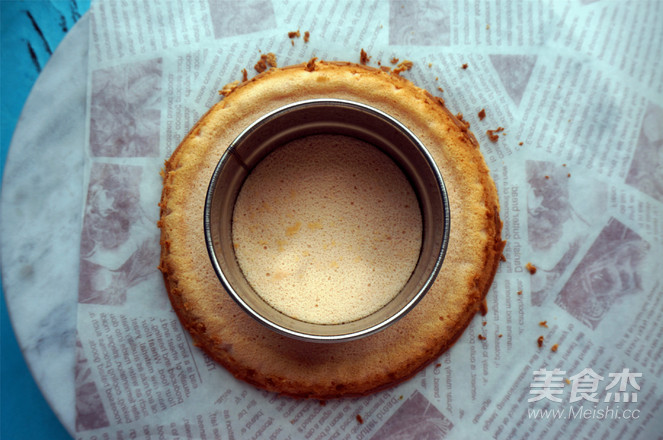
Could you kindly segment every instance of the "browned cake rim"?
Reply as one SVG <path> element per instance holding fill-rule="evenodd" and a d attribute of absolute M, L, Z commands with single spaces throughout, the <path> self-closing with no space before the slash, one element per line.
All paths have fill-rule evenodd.
<path fill-rule="evenodd" d="M 411 377 L 455 343 L 474 315 L 481 308 L 496 272 L 505 242 L 502 241 L 496 189 L 478 147 L 478 142 L 465 124 L 449 112 L 441 99 L 415 86 L 405 78 L 376 69 L 351 63 L 317 61 L 317 62 L 271 69 L 239 85 L 203 116 L 165 164 L 160 226 L 162 248 L 160 269 L 162 270 L 168 293 L 178 317 L 191 334 L 195 343 L 237 377 L 265 389 L 299 397 L 325 398 L 366 394 L 394 385 Z M 452 229 L 470 227 L 469 240 L 457 236 L 447 266 L 460 272 L 461 283 L 441 283 L 410 316 L 376 336 L 342 344 L 327 350 L 275 335 L 255 323 L 247 323 L 242 313 L 229 298 L 224 298 L 219 292 L 206 296 L 200 293 L 215 283 L 206 270 L 194 271 L 192 264 L 203 262 L 192 232 L 182 225 L 197 196 L 190 197 L 191 188 L 185 186 L 194 181 L 197 187 L 193 192 L 198 194 L 205 182 L 207 162 L 223 148 L 216 137 L 229 138 L 243 127 L 241 125 L 259 113 L 293 100 L 331 94 L 345 98 L 356 98 L 389 112 L 396 111 L 394 116 L 413 125 L 409 128 L 432 143 L 432 157 L 445 159 L 442 169 L 449 192 L 454 194 L 459 204 L 477 212 L 457 216 L 452 211 Z M 269 105 L 264 110 L 251 109 L 249 103 L 262 100 Z M 450 284 L 450 292 L 440 292 L 443 284 Z M 385 348 L 385 355 L 366 352 Z M 303 352 L 309 353 L 310 359 L 299 359 Z M 240 333 L 233 325 L 245 329 Z M 415 341 L 406 346 L 403 341 Z M 355 373 L 359 368 L 367 372 Z"/>

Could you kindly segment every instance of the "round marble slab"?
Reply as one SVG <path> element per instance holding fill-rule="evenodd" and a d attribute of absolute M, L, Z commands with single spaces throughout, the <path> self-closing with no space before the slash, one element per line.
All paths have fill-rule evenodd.
<path fill-rule="evenodd" d="M 75 415 L 74 374 L 77 312 L 78 267 L 84 186 L 85 111 L 86 107 L 89 19 L 86 14 L 64 38 L 37 80 L 24 107 L 13 137 L 6 163 L 0 208 L 0 250 L 3 285 L 8 309 L 18 342 L 35 379 L 53 410 L 70 433 L 74 432 Z"/>

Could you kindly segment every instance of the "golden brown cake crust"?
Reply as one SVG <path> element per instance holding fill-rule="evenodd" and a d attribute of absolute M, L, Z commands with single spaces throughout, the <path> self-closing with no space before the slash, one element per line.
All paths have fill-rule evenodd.
<path fill-rule="evenodd" d="M 503 249 L 497 192 L 475 138 L 444 106 L 442 101 L 397 75 L 350 63 L 334 63 L 314 60 L 307 64 L 270 69 L 233 89 L 198 122 L 165 164 L 161 211 L 161 268 L 171 302 L 181 321 L 191 334 L 195 343 L 238 378 L 268 390 L 292 396 L 325 399 L 336 397 L 365 395 L 404 381 L 433 361 L 456 341 L 481 306 L 495 274 Z M 335 344 L 320 344 L 298 341 L 272 332 L 245 314 L 221 287 L 208 257 L 203 232 L 203 209 L 207 187 L 215 166 L 228 144 L 251 122 L 266 113 L 291 102 L 313 98 L 338 98 L 362 102 L 387 112 L 405 124 L 429 149 L 444 177 L 451 204 L 451 235 L 445 261 L 437 280 L 423 300 L 405 317 L 382 332 L 354 341 Z"/>

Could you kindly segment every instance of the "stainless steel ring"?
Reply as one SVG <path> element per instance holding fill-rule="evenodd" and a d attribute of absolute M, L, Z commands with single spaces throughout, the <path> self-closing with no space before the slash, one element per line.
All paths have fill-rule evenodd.
<path fill-rule="evenodd" d="M 435 162 L 424 145 L 407 127 L 391 116 L 375 108 L 358 102 L 336 99 L 312 99 L 287 105 L 265 115 L 246 128 L 229 146 L 220 159 L 211 178 L 204 207 L 204 233 L 210 260 L 224 289 L 245 312 L 270 329 L 287 336 L 310 342 L 338 342 L 356 339 L 378 332 L 405 316 L 424 296 L 435 280 L 441 268 L 449 241 L 450 223 L 450 210 L 447 192 L 442 176 Z M 402 170 L 409 180 L 418 198 L 423 222 L 422 245 L 418 262 L 409 280 L 393 300 L 379 310 L 358 320 L 337 324 L 315 324 L 295 319 L 280 312 L 264 301 L 247 282 L 236 260 L 232 239 L 232 216 L 235 201 L 243 183 L 253 168 L 265 157 L 277 148 L 294 139 L 315 134 L 339 134 L 356 137 L 373 145 L 388 155 Z"/>

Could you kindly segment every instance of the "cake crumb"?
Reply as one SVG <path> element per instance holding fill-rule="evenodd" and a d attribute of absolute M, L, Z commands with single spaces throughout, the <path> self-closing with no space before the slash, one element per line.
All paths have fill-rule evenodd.
<path fill-rule="evenodd" d="M 539 326 L 543 327 L 548 328 L 547 321 L 541 321 L 540 323 L 539 321 Z"/>
<path fill-rule="evenodd" d="M 554 344 L 551 348 L 552 353 L 553 352 L 557 352 L 558 348 L 558 344 Z"/>
<path fill-rule="evenodd" d="M 483 321 L 482 324 L 482 326 L 486 326 L 487 325 L 487 321 Z"/>
<path fill-rule="evenodd" d="M 493 142 L 497 142 L 499 138 L 500 137 L 496 134 L 503 131 L 505 129 L 502 127 L 498 127 L 497 129 L 489 130 L 485 131 L 488 136 L 490 141 Z"/>
<path fill-rule="evenodd" d="M 243 69 L 242 70 L 242 81 L 244 82 L 248 80 L 248 73 L 246 68 L 245 68 Z"/>
<path fill-rule="evenodd" d="M 488 308 L 486 299 L 485 299 L 481 302 L 480 307 L 480 309 L 479 309 L 482 316 L 486 316 L 488 312 Z"/>
<path fill-rule="evenodd" d="M 537 343 L 540 348 L 543 346 L 544 338 L 543 336 L 539 336 L 538 340 L 537 338 Z"/>
<path fill-rule="evenodd" d="M 486 337 L 481 334 L 479 334 L 478 337 L 479 340 L 485 341 L 486 339 Z"/>
<path fill-rule="evenodd" d="M 356 419 L 359 424 L 363 424 L 364 421 L 363 420 L 362 416 L 359 414 L 357 414 L 356 417 Z"/>
<path fill-rule="evenodd" d="M 305 70 L 309 72 L 311 72 L 315 70 L 315 63 L 317 59 L 317 57 L 312 57 L 307 63 L 305 67 Z"/>
<path fill-rule="evenodd" d="M 466 63 L 465 63 L 461 66 L 463 70 L 466 70 L 468 68 L 468 64 Z"/>
<path fill-rule="evenodd" d="M 403 60 L 393 71 L 394 74 L 398 75 L 402 72 L 410 70 L 413 66 L 413 62 L 412 62 L 408 60 Z"/>
<path fill-rule="evenodd" d="M 435 366 L 435 368 L 437 368 L 441 367 L 442 364 L 441 363 L 437 363 Z"/>
<path fill-rule="evenodd" d="M 305 43 L 308 43 L 310 39 L 310 33 L 309 31 L 305 31 L 303 40 L 304 40 Z"/>
<path fill-rule="evenodd" d="M 273 53 L 270 52 L 266 54 L 266 61 L 268 66 L 273 67 L 277 67 L 276 55 Z"/>
<path fill-rule="evenodd" d="M 565 383 L 570 385 L 571 383 L 571 381 L 567 378 L 565 378 L 564 381 Z"/>
<path fill-rule="evenodd" d="M 522 146 L 523 144 L 523 142 L 519 142 L 519 146 Z"/>
<path fill-rule="evenodd" d="M 363 48 L 362 48 L 360 52 L 360 62 L 362 65 L 366 65 L 370 60 L 371 57 L 369 56 L 368 55 Z"/>
<path fill-rule="evenodd" d="M 499 334 L 498 337 L 501 338 L 503 337 L 503 334 Z"/>
<path fill-rule="evenodd" d="M 460 127 L 464 132 L 470 129 L 470 122 L 465 120 L 463 114 L 459 112 L 459 113 L 456 114 L 456 117 L 459 121 L 461 125 L 461 127 Z"/>
<path fill-rule="evenodd" d="M 478 113 L 477 115 L 479 119 L 479 120 L 483 120 L 486 116 L 486 114 L 485 109 L 481 109 Z"/>
<path fill-rule="evenodd" d="M 237 80 L 232 82 L 225 85 L 219 92 L 220 95 L 227 96 L 239 86 L 240 82 L 241 81 Z"/>
<path fill-rule="evenodd" d="M 571 175 L 569 172 L 567 175 L 567 178 L 570 178 L 571 176 Z"/>
<path fill-rule="evenodd" d="M 443 88 L 438 86 L 437 89 L 439 91 L 442 93 L 444 93 L 444 89 Z"/>
<path fill-rule="evenodd" d="M 529 273 L 533 275 L 536 273 L 537 269 L 532 263 L 528 262 L 525 267 Z"/>
<path fill-rule="evenodd" d="M 393 57 L 392 57 L 390 61 L 392 65 L 393 64 L 397 64 L 399 62 L 399 58 Z"/>
<path fill-rule="evenodd" d="M 523 291 L 522 293 L 522 290 L 520 290 L 516 293 L 519 295 L 522 295 Z"/>
<path fill-rule="evenodd" d="M 288 32 L 288 37 L 292 39 L 301 37 L 300 30 L 296 30 L 298 31 L 294 31 Z"/>
<path fill-rule="evenodd" d="M 262 73 L 270 67 L 277 67 L 276 57 L 275 54 L 270 52 L 266 54 L 262 54 L 258 62 L 255 64 L 254 68 L 258 73 Z"/>
<path fill-rule="evenodd" d="M 550 176 L 546 175 L 543 177 L 547 180 L 550 179 Z"/>

